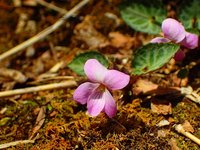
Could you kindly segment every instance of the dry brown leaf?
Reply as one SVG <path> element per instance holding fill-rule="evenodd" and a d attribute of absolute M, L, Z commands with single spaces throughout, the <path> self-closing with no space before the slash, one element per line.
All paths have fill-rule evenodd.
<path fill-rule="evenodd" d="M 155 90 L 158 88 L 158 85 L 153 83 L 153 82 L 147 80 L 141 79 L 137 80 L 137 82 L 135 83 L 135 87 L 133 89 L 133 93 L 137 95 L 141 93 L 145 93 L 144 94 L 150 91 Z"/>
<path fill-rule="evenodd" d="M 175 119 L 171 117 L 169 117 L 168 120 L 170 123 L 171 124 L 175 122 Z"/>
<path fill-rule="evenodd" d="M 6 82 L 2 82 L 2 88 L 5 92 L 7 90 L 12 90 L 16 84 L 16 82 L 14 81 L 7 82 L 6 80 Z"/>
<path fill-rule="evenodd" d="M 160 85 L 157 89 L 150 91 L 149 90 L 146 94 L 161 95 L 171 94 L 175 94 L 180 93 L 180 88 L 178 87 L 160 87 Z"/>
<path fill-rule="evenodd" d="M 156 126 L 161 127 L 170 125 L 170 122 L 168 120 L 164 119 L 165 120 L 161 120 Z"/>
<path fill-rule="evenodd" d="M 76 36 L 75 38 L 86 43 L 89 47 L 91 49 L 97 48 L 100 47 L 104 47 L 108 45 L 109 43 L 106 37 L 95 29 L 92 21 L 92 16 L 86 16 L 84 20 L 79 24 L 76 26 L 74 32 Z"/>
<path fill-rule="evenodd" d="M 30 78 L 37 78 L 35 77 L 42 73 L 50 69 L 55 63 L 55 62 L 54 58 L 51 57 L 53 57 L 50 52 L 51 51 L 45 51 L 44 53 L 35 60 L 34 60 L 32 65 L 31 65 L 29 69 L 31 70 L 28 72 L 26 72 L 26 75 Z"/>
<path fill-rule="evenodd" d="M 23 32 L 24 30 L 24 28 L 28 19 L 28 14 L 24 13 L 20 13 L 19 16 L 18 22 L 16 28 L 15 33 L 18 34 Z"/>
<path fill-rule="evenodd" d="M 16 7 L 21 7 L 22 2 L 20 1 L 22 0 L 13 0 L 13 5 Z"/>
<path fill-rule="evenodd" d="M 56 111 L 54 111 L 48 116 L 53 117 L 57 114 L 59 113 Z"/>
<path fill-rule="evenodd" d="M 145 114 L 142 110 L 141 112 L 137 113 L 138 117 L 147 125 L 151 124 L 150 123 L 150 119 L 149 114 Z"/>
<path fill-rule="evenodd" d="M 46 114 L 46 108 L 47 107 L 43 106 L 41 107 L 36 120 L 35 127 L 33 129 L 31 136 L 30 135 L 29 139 L 32 139 L 35 135 L 39 129 L 40 129 L 43 124 L 45 120 Z"/>
<path fill-rule="evenodd" d="M 23 75 L 20 71 L 12 69 L 2 68 L 0 68 L 0 76 L 8 78 L 13 80 L 19 83 L 23 83 L 26 82 L 27 79 L 25 75 Z"/>
<path fill-rule="evenodd" d="M 160 129 L 162 130 L 158 130 L 157 135 L 157 137 L 166 137 L 169 133 L 169 129 Z"/>
<path fill-rule="evenodd" d="M 153 94 L 154 95 L 162 95 L 167 94 L 180 93 L 180 88 L 178 87 L 162 87 L 150 81 L 143 79 L 138 79 L 135 83 L 132 90 L 135 95 L 141 94 L 141 93 L 149 95 Z"/>
<path fill-rule="evenodd" d="M 171 103 L 165 100 L 160 100 L 155 99 L 151 100 L 151 108 L 152 112 L 159 114 L 168 115 L 168 114 L 172 114 L 172 108 Z"/>
<path fill-rule="evenodd" d="M 176 141 L 176 139 L 172 138 L 171 138 L 169 142 L 170 147 L 171 145 L 171 150 L 181 150 L 178 146 L 178 145 Z"/>
<path fill-rule="evenodd" d="M 179 73 L 178 72 L 174 73 L 170 75 L 173 83 L 175 85 L 173 86 L 178 86 L 183 87 L 188 85 L 188 79 L 189 81 L 188 77 L 182 79 L 177 77 L 177 73 Z"/>
<path fill-rule="evenodd" d="M 194 129 L 188 121 L 186 120 L 182 125 L 182 126 L 186 132 L 190 132 L 193 133 L 194 131 Z"/>
<path fill-rule="evenodd" d="M 122 33 L 118 32 L 110 32 L 109 35 L 110 40 L 110 44 L 114 47 L 119 48 L 130 49 L 133 45 L 135 40 L 136 39 L 127 35 L 123 35 Z"/>

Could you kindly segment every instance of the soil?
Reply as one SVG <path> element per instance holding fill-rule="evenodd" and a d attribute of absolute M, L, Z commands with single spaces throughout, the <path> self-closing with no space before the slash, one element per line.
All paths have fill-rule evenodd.
<path fill-rule="evenodd" d="M 87 149 L 96 150 L 113 149 L 128 150 L 132 149 L 137 150 L 196 150 L 200 147 L 191 140 L 180 134 L 174 129 L 174 125 L 188 123 L 190 127 L 190 132 L 200 139 L 200 108 L 198 104 L 180 94 L 164 91 L 162 94 L 147 92 L 156 85 L 164 88 L 175 87 L 190 86 L 196 91 L 200 85 L 200 55 L 199 48 L 188 52 L 185 59 L 181 62 L 175 62 L 173 59 L 163 67 L 153 72 L 138 77 L 132 75 L 130 84 L 124 89 L 120 91 L 115 91 L 112 93 L 116 101 L 118 108 L 117 115 L 113 118 L 109 118 L 103 113 L 96 117 L 89 117 L 86 113 L 86 106 L 76 103 L 73 99 L 73 92 L 77 87 L 64 88 L 37 92 L 0 98 L 0 145 L 20 140 L 36 139 L 34 143 L 20 144 L 7 148 L 8 150 L 15 149 L 45 150 L 62 149 Z M 76 14 L 68 19 L 66 23 L 50 35 L 22 51 L 0 62 L 0 67 L 14 70 L 16 74 L 8 76 L 0 74 L 0 87 L 1 91 L 23 88 L 51 83 L 56 83 L 68 80 L 63 78 L 55 78 L 57 77 L 70 76 L 79 84 L 87 80 L 87 78 L 78 75 L 67 67 L 67 64 L 72 61 L 75 56 L 81 53 L 93 50 L 98 51 L 107 57 L 110 61 L 110 68 L 114 68 L 127 73 L 131 73 L 131 58 L 133 51 L 149 41 L 153 36 L 135 31 L 126 25 L 120 17 L 118 6 L 121 2 L 120 0 L 103 0 L 99 1 L 93 0 Z M 27 0 L 21 0 L 22 4 L 17 6 L 10 0 L 0 0 L 0 52 L 1 54 L 35 35 L 49 26 L 55 23 L 58 19 L 62 17 L 62 14 L 41 5 L 27 4 Z M 64 9 L 68 10 L 75 6 L 80 1 L 76 0 L 62 0 L 58 1 L 54 0 L 47 0 L 47 2 Z M 65 62 L 50 79 L 41 78 L 41 75 L 48 75 L 50 69 L 60 61 Z M 182 78 L 178 78 L 177 73 L 181 70 L 186 70 L 187 74 Z M 158 125 L 163 119 L 170 123 L 166 125 Z M 25 80 L 18 80 L 22 78 L 23 76 Z"/>

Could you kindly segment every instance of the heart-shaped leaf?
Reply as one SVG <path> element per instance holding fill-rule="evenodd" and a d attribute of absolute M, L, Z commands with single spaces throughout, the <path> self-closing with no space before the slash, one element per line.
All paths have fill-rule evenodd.
<path fill-rule="evenodd" d="M 163 43 L 159 44 L 155 43 L 150 43 L 140 48 L 133 54 L 133 58 L 132 62 L 133 72 L 131 72 L 135 75 L 139 75 L 153 71 L 161 67 L 170 60 L 179 49 L 180 47 L 179 45 L 168 43 Z"/>
<path fill-rule="evenodd" d="M 200 11 L 199 7 L 200 5 L 200 1 L 198 0 L 184 0 L 183 2 L 182 0 L 182 4 L 180 8 L 180 9 L 179 13 L 180 11 L 179 17 L 181 22 L 182 22 L 186 29 L 191 28 L 196 28 L 200 30 Z"/>
<path fill-rule="evenodd" d="M 89 51 L 91 52 L 86 52 L 79 55 L 74 58 L 68 65 L 68 67 L 79 75 L 85 75 L 84 70 L 84 66 L 85 62 L 89 59 L 96 59 L 106 67 L 108 67 L 108 61 L 103 55 L 99 53 L 94 51 Z"/>
<path fill-rule="evenodd" d="M 124 2 L 120 7 L 120 12 L 123 19 L 128 25 L 137 31 L 143 32 L 151 34 L 157 34 L 161 32 L 161 25 L 162 21 L 166 18 L 166 11 L 163 5 L 161 4 L 159 0 L 131 0 Z"/>

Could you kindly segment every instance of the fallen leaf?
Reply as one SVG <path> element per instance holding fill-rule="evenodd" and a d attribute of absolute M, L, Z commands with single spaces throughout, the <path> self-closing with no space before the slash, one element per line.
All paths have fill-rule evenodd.
<path fill-rule="evenodd" d="M 169 117 L 168 120 L 170 123 L 174 123 L 176 121 L 171 117 Z"/>
<path fill-rule="evenodd" d="M 136 41 L 135 38 L 131 37 L 127 35 L 123 35 L 122 33 L 118 32 L 110 32 L 109 35 L 110 40 L 110 44 L 114 47 L 119 48 L 129 49 L 134 45 L 134 41 Z"/>
<path fill-rule="evenodd" d="M 171 150 L 181 150 L 178 146 L 178 145 L 176 141 L 176 139 L 172 138 L 171 138 L 169 142 L 170 147 L 171 145 Z"/>
<path fill-rule="evenodd" d="M 189 80 L 188 77 L 182 78 L 184 79 L 178 78 L 177 74 L 179 72 L 177 72 L 175 73 L 174 73 L 170 75 L 172 80 L 172 84 L 173 82 L 174 86 L 178 86 L 182 87 L 187 86 Z"/>
<path fill-rule="evenodd" d="M 109 43 L 107 38 L 102 34 L 95 29 L 92 21 L 92 16 L 86 16 L 83 21 L 76 26 L 74 31 L 75 37 L 76 39 L 84 42 L 88 45 L 90 49 L 92 49 L 100 47 L 104 47 L 108 45 Z"/>
<path fill-rule="evenodd" d="M 167 120 L 161 120 L 156 126 L 160 127 L 169 125 L 171 123 Z"/>
<path fill-rule="evenodd" d="M 11 81 L 9 82 L 7 81 L 2 83 L 2 88 L 5 92 L 7 90 L 12 90 L 16 84 L 16 82 L 15 81 Z"/>
<path fill-rule="evenodd" d="M 190 132 L 193 133 L 194 131 L 194 129 L 188 121 L 186 120 L 182 125 L 182 126 L 186 132 Z"/>
<path fill-rule="evenodd" d="M 158 88 L 158 85 L 153 83 L 153 82 L 147 80 L 141 79 L 137 80 L 137 81 L 134 86 L 133 91 L 134 94 L 137 95 L 141 93 L 145 93 L 144 94 L 150 91 L 155 90 Z"/>
<path fill-rule="evenodd" d="M 13 5 L 16 7 L 21 7 L 22 2 L 20 1 L 22 0 L 13 0 Z"/>
<path fill-rule="evenodd" d="M 50 117 L 53 117 L 57 114 L 59 113 L 57 111 L 53 111 L 50 115 Z"/>
<path fill-rule="evenodd" d="M 40 110 L 36 119 L 36 122 L 34 128 L 33 128 L 31 136 L 29 138 L 30 140 L 34 137 L 37 132 L 41 127 L 43 124 L 45 120 L 46 114 L 46 107 L 44 106 L 43 105 L 40 109 Z"/>
<path fill-rule="evenodd" d="M 23 83 L 26 82 L 27 79 L 26 76 L 19 71 L 17 70 L 4 68 L 0 68 L 0 76 L 11 79 L 19 83 Z"/>
<path fill-rule="evenodd" d="M 165 100 L 160 100 L 155 99 L 151 100 L 151 108 L 152 112 L 159 114 L 168 115 L 168 114 L 172 114 L 172 108 L 171 103 Z"/>
<path fill-rule="evenodd" d="M 157 137 L 166 137 L 169 133 L 169 129 L 161 129 L 163 130 L 158 130 L 157 133 Z"/>
<path fill-rule="evenodd" d="M 164 87 L 158 86 L 158 88 L 154 90 L 149 91 L 144 94 L 162 95 L 171 94 L 175 94 L 180 93 L 180 88 L 178 87 Z"/>

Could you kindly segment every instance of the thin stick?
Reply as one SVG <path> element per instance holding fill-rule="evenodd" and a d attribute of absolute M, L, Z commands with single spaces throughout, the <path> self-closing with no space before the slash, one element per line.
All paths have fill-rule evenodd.
<path fill-rule="evenodd" d="M 190 133 L 185 131 L 182 125 L 180 123 L 179 125 L 175 125 L 175 130 L 180 133 L 187 137 L 199 145 L 200 145 L 200 139 L 199 139 Z"/>
<path fill-rule="evenodd" d="M 194 102 L 198 103 L 199 105 L 200 103 L 200 95 L 198 93 L 198 88 L 195 92 L 192 88 L 193 87 L 188 86 L 190 87 L 182 87 L 180 88 L 181 94 L 185 95 L 186 98 L 188 98 Z"/>
<path fill-rule="evenodd" d="M 64 22 L 76 12 L 90 1 L 91 0 L 84 0 L 78 4 L 65 14 L 65 15 L 52 25 L 48 27 L 33 37 L 11 49 L 0 55 L 0 61 L 1 61 L 6 58 L 10 56 L 23 50 L 33 44 L 44 38 L 48 35 L 56 30 L 63 24 L 64 24 Z"/>
<path fill-rule="evenodd" d="M 18 141 L 13 142 L 2 144 L 0 144 L 0 149 L 8 148 L 9 147 L 19 145 L 17 144 L 21 144 L 34 143 L 36 141 L 34 140 L 20 140 Z"/>
<path fill-rule="evenodd" d="M 61 14 L 65 14 L 68 12 L 64 9 L 63 9 L 51 4 L 52 3 L 49 3 L 43 0 L 34 0 L 41 5 L 53 10 L 59 12 Z"/>
<path fill-rule="evenodd" d="M 59 69 L 64 66 L 65 62 L 64 64 L 64 61 L 63 61 L 56 63 L 49 71 L 49 73 L 54 73 L 58 72 Z"/>
<path fill-rule="evenodd" d="M 21 89 L 13 89 L 15 90 L 4 91 L 0 92 L 0 97 L 4 97 L 16 95 L 28 93 L 41 91 L 48 90 L 56 89 L 61 88 L 72 87 L 77 85 L 75 81 L 71 80 L 69 81 L 67 81 L 59 83 L 55 83 L 43 85 L 38 86 L 34 87 L 30 87 Z"/>

